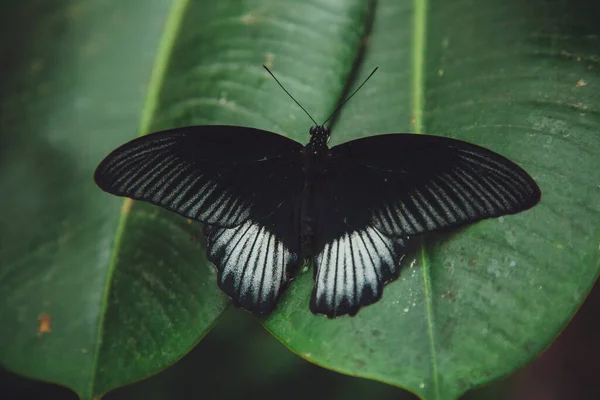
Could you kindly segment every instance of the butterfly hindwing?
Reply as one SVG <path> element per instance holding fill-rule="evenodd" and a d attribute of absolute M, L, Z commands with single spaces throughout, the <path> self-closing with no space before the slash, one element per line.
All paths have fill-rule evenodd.
<path fill-rule="evenodd" d="M 297 220 L 294 205 L 298 203 L 296 198 L 290 198 L 280 205 L 275 213 L 258 221 L 250 219 L 237 226 L 228 228 L 205 225 L 205 232 L 208 242 L 208 259 L 218 268 L 218 283 L 221 289 L 232 298 L 234 305 L 261 314 L 269 313 L 275 308 L 278 299 L 297 270 L 300 263 L 300 237 L 297 227 Z"/>
<path fill-rule="evenodd" d="M 107 156 L 96 169 L 95 180 L 99 187 L 112 194 L 150 202 L 168 209 L 186 217 L 214 225 L 225 227 L 237 226 L 250 218 L 261 218 L 273 212 L 284 199 L 292 197 L 302 183 L 301 167 L 299 155 L 303 145 L 277 134 L 251 128 L 231 126 L 196 126 L 176 129 L 150 134 L 133 140 L 120 147 Z"/>
<path fill-rule="evenodd" d="M 362 229 L 347 232 L 340 236 L 329 240 L 324 245 L 322 250 L 314 257 L 315 279 L 315 286 L 312 294 L 310 306 L 313 313 L 335 317 L 347 314 L 355 315 L 361 307 L 374 303 L 381 298 L 384 284 L 396 278 L 399 270 L 399 265 L 404 253 L 406 245 L 405 239 L 383 235 L 376 227 L 368 226 Z"/>
<path fill-rule="evenodd" d="M 400 262 L 404 255 L 407 243 L 405 238 L 386 235 L 371 223 L 369 210 L 351 206 L 356 193 L 340 191 L 339 180 L 354 180 L 355 176 L 336 169 L 336 165 L 328 163 L 325 173 L 316 178 L 314 191 L 315 229 L 313 256 L 315 286 L 312 293 L 310 307 L 312 312 L 333 317 L 356 314 L 361 307 L 374 303 L 382 296 L 384 284 L 396 278 L 399 270 Z"/>
<path fill-rule="evenodd" d="M 472 144 L 448 138 L 426 135 L 390 134 L 364 138 L 341 144 L 331 149 L 330 184 L 341 200 L 338 207 L 342 213 L 354 214 L 356 209 L 369 213 L 368 220 L 383 233 L 396 236 L 414 235 L 475 222 L 482 219 L 517 213 L 532 207 L 539 201 L 541 193 L 533 179 L 522 169 L 513 162 L 494 152 Z M 364 219 L 368 215 L 360 215 Z"/>

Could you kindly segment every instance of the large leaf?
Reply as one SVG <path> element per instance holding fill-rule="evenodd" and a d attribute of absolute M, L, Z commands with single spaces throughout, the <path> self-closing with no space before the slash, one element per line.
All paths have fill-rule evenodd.
<path fill-rule="evenodd" d="M 94 167 L 111 149 L 140 133 L 162 128 L 201 123 L 225 123 L 255 126 L 305 137 L 310 126 L 261 67 L 261 63 L 271 64 L 287 87 L 314 110 L 319 119 L 334 107 L 347 81 L 362 38 L 368 7 L 360 0 L 282 3 L 278 0 L 216 2 L 212 1 L 54 1 L 2 2 L 1 25 L 6 29 L 0 40 L 3 68 L 1 96 L 1 196 L 0 309 L 0 363 L 15 372 L 68 386 L 85 398 L 96 397 L 114 388 L 157 372 L 185 354 L 211 327 L 230 302 L 216 286 L 214 269 L 206 262 L 201 226 L 147 205 L 119 200 L 100 191 L 92 181 Z"/>
<path fill-rule="evenodd" d="M 10 195 L 1 198 L 0 316 L 4 329 L 0 331 L 0 362 L 15 372 L 68 385 L 86 398 L 155 372 L 182 356 L 210 327 L 228 303 L 216 288 L 213 272 L 206 264 L 198 226 L 148 206 L 121 202 L 97 191 L 90 178 L 94 167 L 105 153 L 136 133 L 187 124 L 231 123 L 273 130 L 305 142 L 309 122 L 261 70 L 260 63 L 270 64 L 289 90 L 320 120 L 329 114 L 341 95 L 369 20 L 365 1 L 236 0 L 224 1 L 117 1 L 45 2 L 29 0 L 2 4 L 2 25 L 9 28 L 0 41 L 5 66 L 1 92 L 1 186 Z M 383 300 L 351 318 L 330 321 L 307 313 L 312 273 L 303 273 L 288 292 L 280 308 L 265 324 L 280 340 L 305 358 L 330 368 L 403 386 L 427 398 L 453 398 L 473 386 L 500 376 L 531 359 L 553 338 L 575 310 L 598 273 L 599 139 L 592 127 L 598 126 L 598 30 L 593 7 L 582 2 L 497 0 L 440 2 L 381 0 L 375 3 L 374 21 L 359 71 L 379 65 L 382 69 L 344 111 L 334 127 L 334 142 L 377 132 L 414 131 L 449 135 L 487 146 L 521 163 L 539 181 L 545 196 L 539 207 L 525 214 L 482 223 L 449 237 L 428 237 L 426 246 L 410 255 L 399 280 L 386 288 Z M 143 84 L 151 83 L 142 107 Z"/>
<path fill-rule="evenodd" d="M 313 362 L 349 374 L 376 379 L 407 388 L 427 399 L 453 399 L 475 386 L 504 375 L 530 361 L 552 341 L 574 313 L 598 275 L 600 267 L 600 112 L 599 4 L 590 2 L 497 0 L 417 1 L 413 3 L 379 0 L 374 25 L 362 65 L 366 68 L 379 64 L 381 71 L 343 112 L 333 131 L 335 141 L 371 133 L 414 131 L 445 135 L 476 143 L 506 155 L 529 171 L 542 187 L 543 199 L 537 207 L 523 214 L 482 222 L 454 234 L 425 236 L 423 246 L 406 258 L 398 281 L 388 285 L 380 302 L 363 310 L 355 317 L 331 321 L 311 315 L 307 310 L 312 284 L 312 271 L 302 275 L 285 296 L 277 313 L 264 321 L 267 328 L 295 352 Z"/>

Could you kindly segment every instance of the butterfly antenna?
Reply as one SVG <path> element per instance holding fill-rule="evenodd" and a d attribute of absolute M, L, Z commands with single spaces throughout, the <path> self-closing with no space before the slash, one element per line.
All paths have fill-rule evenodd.
<path fill-rule="evenodd" d="M 360 90 L 371 77 L 378 69 L 380 67 L 375 67 L 375 68 L 369 75 L 360 85 L 357 89 L 354 90 L 351 95 L 344 100 L 327 119 L 320 125 L 325 125 L 350 99 Z"/>
<path fill-rule="evenodd" d="M 319 125 L 318 124 L 303 106 L 289 93 L 274 75 L 269 69 L 267 66 L 263 65 L 265 69 L 273 78 L 288 96 L 303 110 L 314 123 L 315 125 Z"/>

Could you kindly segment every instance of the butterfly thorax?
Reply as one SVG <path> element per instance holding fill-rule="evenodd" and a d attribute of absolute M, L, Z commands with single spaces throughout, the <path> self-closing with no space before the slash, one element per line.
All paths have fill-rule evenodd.
<path fill-rule="evenodd" d="M 310 138 L 309 142 L 302 151 L 302 169 L 305 175 L 306 184 L 309 185 L 313 184 L 325 171 L 325 159 L 329 156 L 330 152 L 326 142 L 328 142 L 330 133 L 328 128 L 324 126 L 313 126 L 310 130 Z"/>
<path fill-rule="evenodd" d="M 330 130 L 325 126 L 313 126 L 310 130 L 310 138 L 309 142 L 305 148 L 315 151 L 328 150 L 327 144 L 330 136 Z"/>

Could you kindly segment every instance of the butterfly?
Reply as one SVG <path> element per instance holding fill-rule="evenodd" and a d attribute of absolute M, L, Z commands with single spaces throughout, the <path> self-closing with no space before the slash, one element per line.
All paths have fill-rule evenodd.
<path fill-rule="evenodd" d="M 96 184 L 105 192 L 148 202 L 204 224 L 208 258 L 218 269 L 218 285 L 232 300 L 234 305 L 259 314 L 271 313 L 284 290 L 305 261 L 313 261 L 315 282 L 310 301 L 311 312 L 332 317 L 355 315 L 361 307 L 377 302 L 382 296 L 384 284 L 398 277 L 401 260 L 412 237 L 429 232 L 466 225 L 483 219 L 521 212 L 536 205 L 541 197 L 541 190 L 527 172 L 508 159 L 483 147 L 446 137 L 417 134 L 385 134 L 357 139 L 329 148 L 330 128 L 314 123 L 306 146 L 273 132 L 248 127 L 219 125 L 182 127 L 149 134 L 130 141 L 110 153 L 97 167 L 94 177 Z"/>

